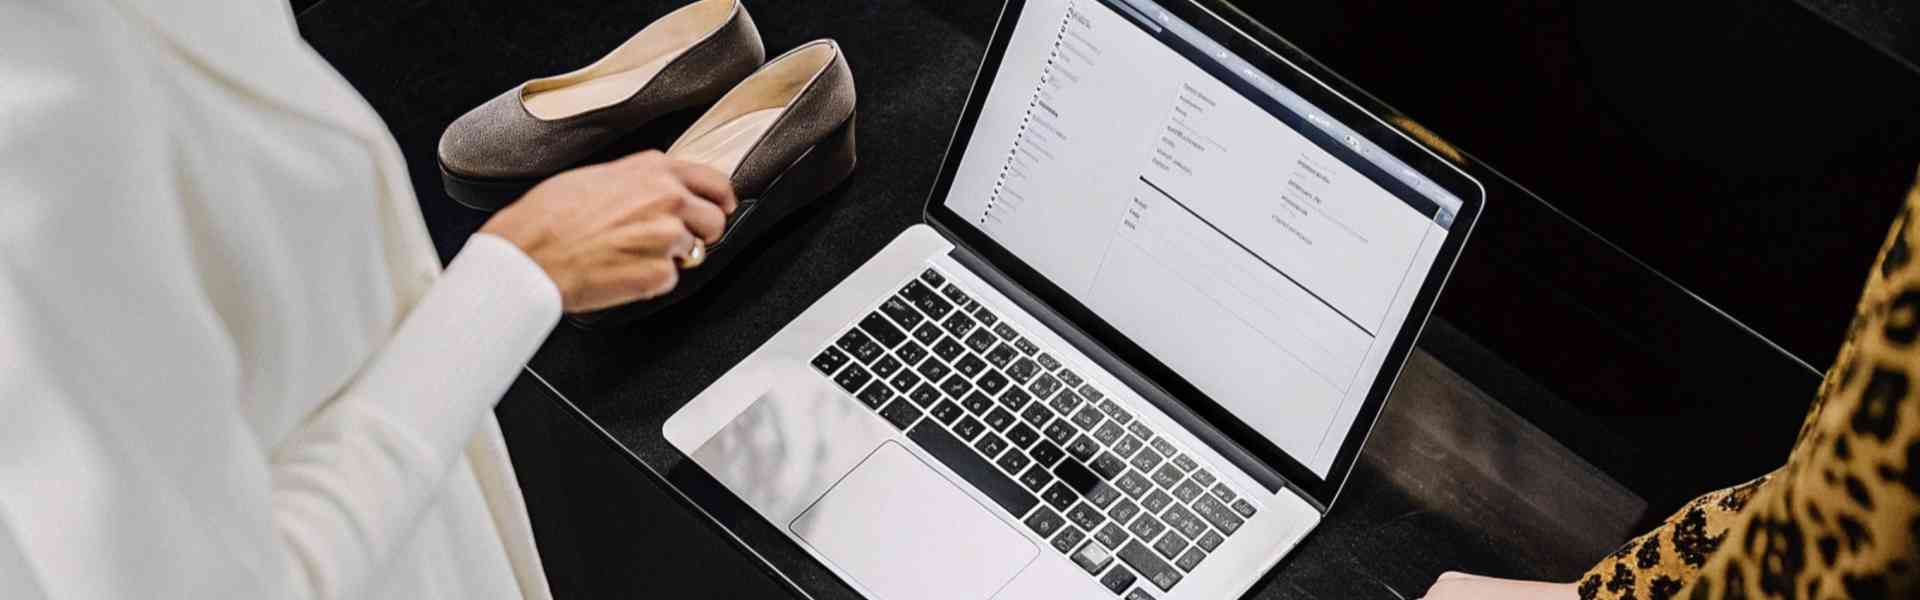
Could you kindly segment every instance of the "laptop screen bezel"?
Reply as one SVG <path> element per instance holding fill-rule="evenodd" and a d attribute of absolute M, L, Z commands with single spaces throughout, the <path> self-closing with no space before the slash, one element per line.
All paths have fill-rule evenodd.
<path fill-rule="evenodd" d="M 1364 401 L 1323 478 L 1230 413 L 1032 267 L 944 204 L 1025 5 L 1025 0 L 1006 1 L 947 149 L 938 177 L 925 205 L 925 218 L 1062 315 L 1129 366 L 1196 413 L 1231 442 L 1306 493 L 1322 510 L 1331 505 L 1350 471 L 1447 278 L 1484 205 L 1484 189 L 1469 176 L 1374 115 L 1392 113 L 1383 106 L 1364 108 L 1354 102 L 1371 98 L 1331 73 L 1316 75 L 1305 70 L 1320 65 L 1221 0 L 1158 0 L 1162 8 L 1197 28 L 1217 42 L 1460 199 L 1462 203 L 1429 272 Z"/>

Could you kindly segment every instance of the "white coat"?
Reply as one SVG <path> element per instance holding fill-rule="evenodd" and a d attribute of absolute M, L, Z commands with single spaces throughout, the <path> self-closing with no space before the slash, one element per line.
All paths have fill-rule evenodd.
<path fill-rule="evenodd" d="M 422 221 L 398 147 L 370 106 L 300 39 L 285 0 L 11 0 L 0 3 L 0 598 L 11 600 L 102 598 L 546 598 L 548 592 L 519 490 L 491 408 L 561 315 L 559 294 L 542 270 L 510 243 L 492 236 L 474 236 L 443 274 Z"/>

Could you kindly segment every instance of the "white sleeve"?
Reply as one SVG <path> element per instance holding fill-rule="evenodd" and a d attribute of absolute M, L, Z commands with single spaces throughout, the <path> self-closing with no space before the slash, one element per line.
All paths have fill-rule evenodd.
<path fill-rule="evenodd" d="M 285 441 L 258 440 L 239 408 L 245 365 L 197 272 L 190 226 L 173 191 L 179 183 L 167 150 L 167 116 L 153 106 L 162 93 L 128 56 L 124 40 L 48 5 L 0 3 L 0 121 L 0 598 L 351 598 L 407 538 L 480 422 L 560 317 L 560 296 L 542 271 L 507 241 L 476 235 L 354 379 Z"/>

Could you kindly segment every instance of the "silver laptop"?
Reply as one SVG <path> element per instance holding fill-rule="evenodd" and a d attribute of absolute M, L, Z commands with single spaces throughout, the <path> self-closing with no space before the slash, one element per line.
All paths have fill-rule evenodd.
<path fill-rule="evenodd" d="M 1485 199 L 1479 184 L 1271 49 L 1283 45 L 1217 0 L 1012 0 L 1001 17 L 926 209 L 926 223 L 908 230 L 677 413 L 663 427 L 670 444 L 859 593 L 874 599 L 1228 598 L 1243 594 L 1319 523 L 1335 499 Z"/>

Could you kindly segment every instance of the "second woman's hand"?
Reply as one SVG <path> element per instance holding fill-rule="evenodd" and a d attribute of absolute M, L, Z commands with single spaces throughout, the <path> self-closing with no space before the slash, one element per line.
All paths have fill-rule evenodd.
<path fill-rule="evenodd" d="M 676 260 L 692 253 L 699 240 L 709 243 L 717 241 L 738 201 L 726 176 L 715 169 L 648 150 L 613 162 L 571 170 L 547 179 L 488 221 L 479 232 L 497 235 L 515 244 L 546 272 L 560 290 L 565 312 L 583 312 L 659 296 L 671 291 L 679 279 Z"/>

